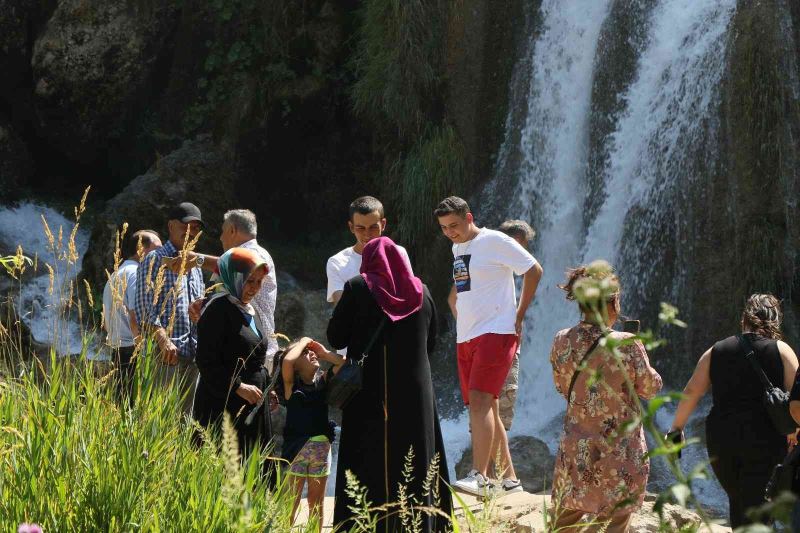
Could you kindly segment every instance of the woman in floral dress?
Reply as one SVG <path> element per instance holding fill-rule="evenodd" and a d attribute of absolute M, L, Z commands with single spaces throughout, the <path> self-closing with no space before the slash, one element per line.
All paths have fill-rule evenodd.
<path fill-rule="evenodd" d="M 662 387 L 661 377 L 650 365 L 646 351 L 640 341 L 619 347 L 622 356 L 619 364 L 610 352 L 598 346 L 586 360 L 586 365 L 577 376 L 569 399 L 554 472 L 553 499 L 556 528 L 578 531 L 577 524 L 586 522 L 584 515 L 589 515 L 595 525 L 581 531 L 596 530 L 606 523 L 608 533 L 627 531 L 632 512 L 642 504 L 649 471 L 645 438 L 641 423 L 624 432 L 625 422 L 637 417 L 637 403 L 630 386 L 641 399 L 651 399 Z M 550 356 L 557 391 L 566 398 L 573 376 L 581 361 L 605 329 L 612 326 L 619 316 L 620 304 L 619 282 L 610 269 L 597 273 L 589 266 L 569 270 L 567 283 L 560 287 L 566 291 L 568 300 L 576 300 L 575 289 L 584 278 L 603 279 L 612 289 L 604 293 L 605 312 L 603 328 L 586 316 L 588 309 L 579 304 L 584 315 L 581 322 L 556 334 Z M 612 331 L 609 337 L 620 340 L 630 338 L 632 334 Z"/>

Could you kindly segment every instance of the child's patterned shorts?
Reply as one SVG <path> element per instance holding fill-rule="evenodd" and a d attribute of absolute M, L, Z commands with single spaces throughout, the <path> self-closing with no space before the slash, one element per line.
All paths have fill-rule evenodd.
<path fill-rule="evenodd" d="M 321 435 L 319 436 L 311 437 L 300 450 L 290 466 L 289 475 L 305 477 L 325 477 L 329 475 L 332 460 L 331 455 L 331 444 L 327 437 Z"/>

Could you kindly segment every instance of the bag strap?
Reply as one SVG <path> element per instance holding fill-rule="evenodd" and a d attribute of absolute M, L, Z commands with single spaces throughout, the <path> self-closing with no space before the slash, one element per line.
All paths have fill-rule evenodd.
<path fill-rule="evenodd" d="M 594 341 L 586 353 L 578 364 L 572 376 L 567 396 L 567 401 L 569 405 L 569 403 L 573 389 L 575 385 L 577 378 L 582 369 L 582 367 L 588 358 L 591 354 L 597 347 L 600 341 L 603 336 L 602 332 Z"/>
<path fill-rule="evenodd" d="M 369 342 L 364 349 L 361 357 L 357 364 L 360 366 L 362 366 L 368 355 L 369 351 L 370 351 L 380 335 L 387 321 L 387 317 L 384 315 L 380 323 Z"/>
<path fill-rule="evenodd" d="M 755 356 L 754 350 L 748 338 L 744 334 L 736 335 L 741 348 L 745 353 L 745 357 L 752 366 L 759 377 L 764 388 L 768 391 L 774 388 L 774 387 Z"/>

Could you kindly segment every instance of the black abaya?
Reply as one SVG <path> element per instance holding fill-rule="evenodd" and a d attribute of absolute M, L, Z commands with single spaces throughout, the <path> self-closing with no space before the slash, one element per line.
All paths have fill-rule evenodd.
<path fill-rule="evenodd" d="M 438 453 L 439 467 L 439 508 L 449 516 L 452 504 L 448 487 L 448 470 L 432 384 L 428 354 L 433 349 L 436 333 L 436 310 L 431 296 L 425 286 L 422 309 L 395 323 L 387 319 L 381 335 L 375 343 L 363 365 L 364 386 L 343 411 L 342 425 L 337 470 L 334 522 L 339 524 L 351 518 L 352 514 L 348 507 L 355 504 L 345 493 L 346 483 L 345 472 L 350 470 L 367 490 L 367 500 L 375 506 L 398 501 L 398 485 L 403 482 L 402 470 L 406 456 L 413 447 L 413 481 L 410 488 L 423 506 L 434 506 L 433 496 L 423 496 L 422 485 L 432 460 Z M 348 357 L 358 359 L 385 315 L 375 301 L 363 279 L 359 276 L 348 281 L 331 319 L 327 331 L 329 341 L 334 348 L 348 348 Z M 423 531 L 446 531 L 449 521 L 441 517 L 428 516 L 423 524 Z M 379 524 L 379 531 L 400 531 L 401 527 L 396 516 Z"/>
<path fill-rule="evenodd" d="M 250 327 L 242 312 L 226 298 L 222 297 L 209 302 L 198 323 L 198 340 L 196 362 L 199 372 L 199 377 L 194 398 L 193 417 L 204 427 L 220 423 L 224 412 L 228 412 L 238 436 L 240 451 L 243 456 L 256 447 L 267 447 L 272 435 L 268 401 L 264 403 L 250 425 L 244 423 L 253 408 L 235 392 L 241 383 L 254 385 L 263 390 L 270 378 L 264 364 L 266 357 L 266 344 Z"/>

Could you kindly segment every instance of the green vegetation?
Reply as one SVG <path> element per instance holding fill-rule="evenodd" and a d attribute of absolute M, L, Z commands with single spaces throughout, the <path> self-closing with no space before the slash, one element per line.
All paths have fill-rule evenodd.
<path fill-rule="evenodd" d="M 358 77 L 352 91 L 355 110 L 377 122 L 389 121 L 401 138 L 410 138 L 424 130 L 431 118 L 430 114 L 437 99 L 436 95 L 442 75 L 445 24 L 447 4 L 441 0 L 370 0 L 365 2 L 362 12 L 363 18 L 358 35 L 358 43 L 352 64 Z"/>
<path fill-rule="evenodd" d="M 351 95 L 356 112 L 370 120 L 382 134 L 386 162 L 381 178 L 374 181 L 385 184 L 380 194 L 387 204 L 397 206 L 391 211 L 404 214 L 397 221 L 397 240 L 408 246 L 416 260 L 418 272 L 426 278 L 435 295 L 443 296 L 446 290 L 441 263 L 446 260 L 447 247 L 426 247 L 436 235 L 436 226 L 431 212 L 442 198 L 451 195 L 468 196 L 465 186 L 465 156 L 463 144 L 456 131 L 444 118 L 444 84 L 447 20 L 450 9 L 458 9 L 460 5 L 439 0 L 370 0 L 364 3 L 356 48 L 351 63 L 356 76 Z"/>
<path fill-rule="evenodd" d="M 398 222 L 398 237 L 401 242 L 415 249 L 425 245 L 426 234 L 430 234 L 435 224 L 432 213 L 439 201 L 446 196 L 460 193 L 464 184 L 464 148 L 454 129 L 448 125 L 434 128 L 414 146 L 406 158 L 397 162 L 392 174 L 399 176 L 400 186 L 396 193 L 397 197 L 393 204 L 403 216 Z"/>
<path fill-rule="evenodd" d="M 136 403 L 130 411 L 115 401 L 111 375 L 97 377 L 94 366 L 52 356 L 46 369 L 39 363 L 34 367 L 16 366 L 24 370 L 14 377 L 6 375 L 0 387 L 0 469 L 0 528 L 9 532 L 22 522 L 37 522 L 47 531 L 240 531 L 289 530 L 291 505 L 281 493 L 270 493 L 260 474 L 260 464 L 267 452 L 254 453 L 240 466 L 235 434 L 228 426 L 219 447 L 214 438 L 198 449 L 191 440 L 196 427 L 181 416 L 177 388 L 153 387 L 155 365 L 149 355 L 141 358 L 136 378 Z"/>
<path fill-rule="evenodd" d="M 208 52 L 203 65 L 204 74 L 197 82 L 199 98 L 187 111 L 184 117 L 184 130 L 190 134 L 217 122 L 224 122 L 232 112 L 235 117 L 240 117 L 247 113 L 264 113 L 265 109 L 243 109 L 250 103 L 265 105 L 277 83 L 295 78 L 296 74 L 288 65 L 289 55 L 289 37 L 286 33 L 291 27 L 291 21 L 287 20 L 285 0 L 212 0 L 207 4 L 208 16 L 213 22 L 213 38 L 205 42 Z"/>

